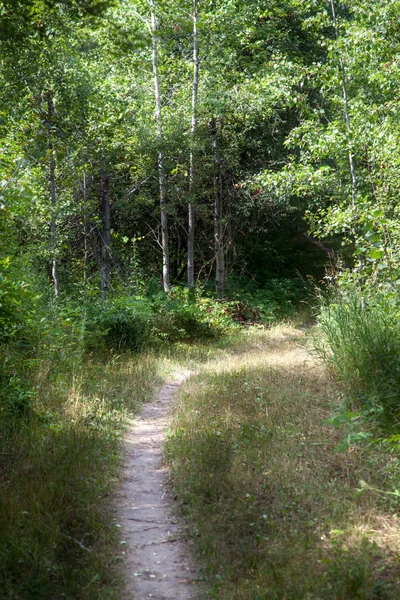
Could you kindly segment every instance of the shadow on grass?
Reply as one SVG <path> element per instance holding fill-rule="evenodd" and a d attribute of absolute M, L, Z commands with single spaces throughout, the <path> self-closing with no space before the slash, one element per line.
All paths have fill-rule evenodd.
<path fill-rule="evenodd" d="M 338 440 L 336 431 L 322 425 L 336 401 L 331 383 L 325 373 L 304 361 L 304 352 L 296 347 L 296 337 L 294 333 L 292 339 L 264 341 L 251 356 L 228 356 L 187 383 L 177 406 L 174 427 L 167 446 L 173 481 L 184 511 L 190 518 L 207 571 L 210 597 L 229 599 L 354 599 L 397 598 L 400 579 L 399 552 L 400 527 L 394 525 L 393 534 L 388 538 L 380 516 L 396 512 L 395 501 L 383 497 L 378 501 L 371 494 L 358 492 L 359 480 L 364 480 L 381 489 L 385 488 L 385 467 L 388 457 L 352 448 L 346 453 L 333 452 Z"/>

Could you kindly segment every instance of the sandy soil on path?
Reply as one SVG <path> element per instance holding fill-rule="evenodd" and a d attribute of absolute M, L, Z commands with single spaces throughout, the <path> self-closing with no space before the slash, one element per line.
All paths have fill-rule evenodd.
<path fill-rule="evenodd" d="M 169 404 L 187 375 L 182 374 L 164 385 L 154 401 L 146 405 L 142 413 L 129 427 L 126 438 L 126 459 L 118 506 L 118 517 L 122 533 L 122 539 L 125 544 L 125 570 L 127 582 L 124 600 L 173 600 L 189 600 L 197 597 L 194 581 L 196 576 L 191 557 L 191 551 L 182 534 L 182 529 L 172 509 L 173 503 L 168 491 L 168 472 L 163 463 L 163 447 L 168 420 Z"/>

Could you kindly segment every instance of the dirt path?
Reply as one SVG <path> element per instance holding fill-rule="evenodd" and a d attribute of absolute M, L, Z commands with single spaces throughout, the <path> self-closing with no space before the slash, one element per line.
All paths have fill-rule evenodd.
<path fill-rule="evenodd" d="M 167 489 L 168 473 L 163 464 L 163 447 L 170 403 L 186 376 L 181 374 L 180 377 L 164 385 L 153 402 L 147 405 L 138 419 L 130 425 L 126 438 L 126 461 L 118 509 L 123 541 L 126 542 L 126 557 L 125 568 L 127 583 L 124 600 L 173 600 L 188 600 L 197 597 L 194 583 L 195 573 L 191 560 L 191 552 L 183 538 L 181 528 L 172 509 L 172 502 Z"/>

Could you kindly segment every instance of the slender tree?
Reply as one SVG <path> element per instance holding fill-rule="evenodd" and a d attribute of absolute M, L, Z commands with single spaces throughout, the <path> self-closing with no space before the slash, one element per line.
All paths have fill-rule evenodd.
<path fill-rule="evenodd" d="M 220 153 L 218 145 L 217 124 L 215 117 L 210 120 L 210 127 L 212 139 L 212 145 L 214 172 L 213 177 L 214 201 L 214 243 L 216 270 L 215 282 L 216 294 L 218 298 L 222 297 L 224 292 L 225 276 L 225 261 L 223 231 L 223 217 L 222 194 L 222 177 Z"/>
<path fill-rule="evenodd" d="M 188 287 L 191 288 L 194 286 L 194 251 L 195 229 L 195 205 L 192 197 L 194 185 L 195 173 L 194 158 L 195 139 L 197 123 L 197 103 L 199 79 L 199 47 L 198 24 L 198 0 L 193 0 L 193 61 L 194 69 L 193 74 L 192 97 L 192 110 L 190 152 L 189 182 L 190 200 L 188 210 Z"/>
<path fill-rule="evenodd" d="M 86 172 L 85 168 L 83 172 L 82 183 L 82 188 L 83 210 L 83 223 L 84 229 L 83 233 L 84 237 L 84 251 L 83 274 L 83 296 L 86 301 L 87 294 L 87 275 L 88 253 L 88 226 L 87 203 L 87 179 Z"/>
<path fill-rule="evenodd" d="M 50 90 L 45 94 L 46 106 L 46 111 L 47 143 L 49 162 L 49 181 L 51 196 L 51 215 L 50 238 L 50 242 L 52 266 L 52 277 L 54 286 L 55 296 L 58 297 L 60 293 L 60 287 L 58 275 L 58 268 L 56 252 L 56 230 L 57 208 L 56 166 L 54 153 L 53 134 L 55 110 L 54 103 L 54 92 Z"/>
<path fill-rule="evenodd" d="M 167 204 L 166 193 L 166 180 L 164 163 L 162 114 L 158 60 L 158 24 L 155 11 L 156 9 L 154 0 L 149 0 L 151 12 L 152 55 L 153 71 L 154 75 L 155 113 L 157 126 L 158 146 L 158 163 L 159 185 L 160 201 L 162 246 L 163 264 L 163 286 L 165 292 L 169 292 L 170 288 L 169 273 L 169 261 L 168 228 Z"/>
<path fill-rule="evenodd" d="M 356 226 L 357 212 L 356 196 L 357 192 L 357 180 L 354 160 L 352 143 L 353 141 L 353 134 L 351 124 L 347 84 L 346 70 L 343 57 L 338 49 L 339 55 L 339 61 L 341 73 L 344 114 L 349 140 L 348 153 L 349 166 L 351 181 L 351 197 L 352 219 L 352 233 L 355 238 L 357 234 Z M 330 0 L 332 14 L 332 18 L 335 32 L 336 41 L 339 42 L 339 29 L 337 20 L 334 0 Z M 358 267 L 361 272 L 363 265 L 363 259 L 360 253 L 358 260 Z M 362 296 L 361 300 L 362 308 L 364 308 L 364 299 Z"/>
<path fill-rule="evenodd" d="M 349 165 L 351 180 L 351 187 L 352 203 L 353 217 L 356 213 L 356 200 L 357 182 L 352 145 L 351 143 L 352 139 L 352 131 L 349 106 L 347 84 L 346 70 L 343 58 L 339 50 L 339 61 L 341 73 L 344 110 L 345 121 L 350 141 L 348 151 Z M 339 29 L 337 20 L 334 0 L 330 0 L 332 14 L 332 18 L 335 32 L 336 41 L 339 41 Z"/>
<path fill-rule="evenodd" d="M 111 259 L 111 235 L 110 212 L 109 178 L 106 170 L 106 166 L 104 162 L 101 177 L 101 202 L 102 226 L 101 246 L 102 250 L 101 255 L 101 293 L 102 299 L 106 299 L 110 285 Z"/>

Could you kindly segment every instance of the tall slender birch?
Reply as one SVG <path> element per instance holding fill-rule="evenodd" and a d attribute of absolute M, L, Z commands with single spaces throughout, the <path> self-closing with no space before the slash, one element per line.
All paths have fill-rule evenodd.
<path fill-rule="evenodd" d="M 87 274 L 88 252 L 88 229 L 87 206 L 87 178 L 85 168 L 83 171 L 82 189 L 83 205 L 83 214 L 84 236 L 84 252 L 83 275 L 83 296 L 86 301 L 87 294 Z"/>
<path fill-rule="evenodd" d="M 106 170 L 106 164 L 104 160 L 101 178 L 101 201 L 102 227 L 101 246 L 102 250 L 101 255 L 101 293 L 102 299 L 106 299 L 110 285 L 111 263 L 111 233 L 110 210 L 109 177 Z"/>
<path fill-rule="evenodd" d="M 357 234 L 356 231 L 357 207 L 356 201 L 357 185 L 357 179 L 352 146 L 353 134 L 351 124 L 348 96 L 346 72 L 344 61 L 339 49 L 339 61 L 341 72 L 344 113 L 348 134 L 350 140 L 348 150 L 349 167 L 351 178 L 351 195 L 352 217 L 351 231 L 355 239 Z M 338 42 L 340 37 L 338 24 L 336 16 L 335 5 L 334 0 L 330 0 L 332 14 L 332 18 L 335 32 L 336 41 Z M 361 273 L 363 265 L 363 259 L 361 253 L 358 258 L 358 267 Z M 365 307 L 365 301 L 363 295 L 361 298 L 361 307 L 363 311 Z M 360 284 L 362 280 L 360 277 Z"/>
<path fill-rule="evenodd" d="M 46 93 L 47 107 L 46 123 L 47 127 L 47 144 L 49 160 L 49 180 L 51 196 L 51 215 L 50 238 L 50 245 L 52 264 L 52 276 L 55 294 L 57 298 L 60 293 L 60 288 L 58 274 L 58 268 L 56 252 L 56 229 L 57 207 L 56 167 L 56 163 L 54 153 L 54 148 L 52 136 L 53 126 L 55 111 L 53 95 L 52 90 Z"/>
<path fill-rule="evenodd" d="M 161 223 L 162 246 L 163 262 L 163 285 L 165 293 L 170 290 L 169 269 L 168 224 L 166 190 L 166 181 L 164 163 L 163 138 L 162 113 L 158 61 L 158 27 L 157 18 L 155 12 L 155 4 L 154 0 L 149 0 L 149 4 L 151 11 L 152 58 L 154 78 L 155 103 L 156 107 L 155 112 L 157 128 L 158 142 L 158 163 L 159 185 L 160 201 Z"/>
<path fill-rule="evenodd" d="M 199 79 L 199 47 L 198 24 L 198 0 L 193 0 L 193 64 L 194 68 L 193 73 L 192 100 L 192 116 L 191 125 L 190 148 L 189 183 L 190 200 L 188 208 L 188 288 L 194 287 L 194 251 L 195 229 L 195 205 L 192 197 L 195 175 L 195 168 L 194 164 L 195 160 L 194 154 L 195 144 L 195 138 L 197 123 L 197 103 Z"/>
<path fill-rule="evenodd" d="M 350 140 L 352 139 L 352 131 L 348 98 L 346 71 L 343 57 L 339 51 L 339 61 L 341 72 L 344 113 L 346 125 Z M 349 164 L 352 186 L 351 184 L 352 196 L 352 205 L 353 217 L 356 213 L 356 199 L 357 183 L 356 172 L 352 147 L 351 148 L 351 141 L 348 150 Z M 335 4 L 334 0 L 330 0 L 332 14 L 332 18 L 335 32 L 336 41 L 339 41 L 339 30 L 336 15 Z"/>
<path fill-rule="evenodd" d="M 214 195 L 214 244 L 216 268 L 215 285 L 217 298 L 222 298 L 224 292 L 225 278 L 225 263 L 223 221 L 222 190 L 222 176 L 220 155 L 218 146 L 217 127 L 217 120 L 213 117 L 210 121 L 209 125 L 211 130 L 214 171 L 213 181 Z"/>

